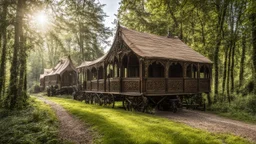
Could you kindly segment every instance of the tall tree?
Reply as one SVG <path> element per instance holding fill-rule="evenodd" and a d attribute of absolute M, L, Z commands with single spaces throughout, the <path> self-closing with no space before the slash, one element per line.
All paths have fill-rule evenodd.
<path fill-rule="evenodd" d="M 229 1 L 230 0 L 219 1 L 221 0 L 216 0 L 216 9 L 218 16 L 218 20 L 216 30 L 217 30 L 216 35 L 216 42 L 214 56 L 214 102 L 218 101 L 217 100 L 218 95 L 219 79 L 219 51 L 222 39 L 223 26 L 224 24 L 227 8 Z"/>
<path fill-rule="evenodd" d="M 256 12 L 255 7 L 256 9 L 256 3 L 255 1 L 251 1 L 251 7 L 252 5 L 251 10 L 250 16 L 251 28 L 252 39 L 253 53 L 252 55 L 254 70 L 253 76 L 254 80 L 254 94 L 256 94 Z"/>
<path fill-rule="evenodd" d="M 240 66 L 239 81 L 239 88 L 241 89 L 242 86 L 244 82 L 244 68 L 245 62 L 246 48 L 246 34 L 243 34 L 242 39 L 242 53 L 240 62 Z"/>
<path fill-rule="evenodd" d="M 2 19 L 1 32 L 2 48 L 1 56 L 0 73 L 0 100 L 3 93 L 2 93 L 3 91 L 5 86 L 6 72 L 6 61 L 7 45 L 7 31 L 6 31 L 8 23 L 7 25 L 7 17 L 8 1 L 6 0 L 4 0 L 2 5 L 3 5 Z"/>
<path fill-rule="evenodd" d="M 17 97 L 19 96 L 18 89 L 18 66 L 19 68 L 18 59 L 18 54 L 20 51 L 20 43 L 23 38 L 21 38 L 22 33 L 23 25 L 24 9 L 26 0 L 18 0 L 16 13 L 15 26 L 15 34 L 14 45 L 12 63 L 10 72 L 11 74 L 10 78 L 10 82 L 9 86 L 8 93 L 6 101 L 5 106 L 11 109 L 14 109 L 17 105 Z"/>

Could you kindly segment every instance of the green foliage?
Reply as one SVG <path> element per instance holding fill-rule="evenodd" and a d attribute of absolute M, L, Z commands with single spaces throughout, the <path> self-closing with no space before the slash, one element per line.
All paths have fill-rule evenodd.
<path fill-rule="evenodd" d="M 40 86 L 38 82 L 34 82 L 34 84 L 30 87 L 28 91 L 31 93 L 39 93 L 40 91 Z"/>
<path fill-rule="evenodd" d="M 92 129 L 98 132 L 99 136 L 95 135 L 97 136 L 96 143 L 112 144 L 115 143 L 175 143 L 196 143 L 194 144 L 209 143 L 211 144 L 216 143 L 251 143 L 243 139 L 235 136 L 223 134 L 214 134 L 204 131 L 192 128 L 183 124 L 173 122 L 168 119 L 159 117 L 152 115 L 136 112 L 130 112 L 119 109 L 115 109 L 107 107 L 103 107 L 94 105 L 90 105 L 80 102 L 69 99 L 57 98 L 48 98 L 51 100 L 63 106 L 67 110 L 74 115 L 86 123 L 91 125 Z"/>
<path fill-rule="evenodd" d="M 54 113 L 50 108 L 50 107 L 32 97 L 28 100 L 29 102 L 29 106 L 22 110 L 18 110 L 12 111 L 4 109 L 0 109 L 0 118 L 1 116 L 0 123 L 1 127 L 0 128 L 0 143 L 12 143 L 21 144 L 28 143 L 26 144 L 45 143 L 50 144 L 57 143 L 61 143 L 58 139 L 57 123 L 57 119 Z"/>
<path fill-rule="evenodd" d="M 231 104 L 229 104 L 222 102 L 223 103 L 219 102 L 214 104 L 210 107 L 207 109 L 221 115 L 224 116 L 235 119 L 239 120 L 243 120 L 243 121 L 256 123 L 256 99 L 254 95 L 250 95 L 244 96 L 239 95 L 239 96 L 234 97 L 234 99 Z"/>

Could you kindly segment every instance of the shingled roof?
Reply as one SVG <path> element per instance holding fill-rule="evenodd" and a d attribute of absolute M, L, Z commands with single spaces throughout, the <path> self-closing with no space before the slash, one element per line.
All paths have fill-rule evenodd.
<path fill-rule="evenodd" d="M 179 39 L 180 38 L 175 37 L 171 37 L 171 38 L 164 36 L 160 36 L 152 34 L 144 33 L 129 29 L 122 26 L 118 26 L 118 28 L 117 32 L 119 31 L 123 40 L 129 47 L 132 51 L 141 57 L 146 58 L 157 58 L 173 60 L 178 61 L 192 62 L 205 63 L 212 63 L 212 61 L 202 55 L 191 48 Z M 85 66 L 89 66 L 103 61 L 108 54 L 107 52 L 105 55 L 93 61 L 88 62 L 88 61 L 81 64 L 78 68 Z M 114 46 L 112 45 L 111 49 Z"/>
<path fill-rule="evenodd" d="M 40 79 L 44 78 L 44 76 L 45 76 L 51 72 L 53 70 L 51 69 L 44 69 L 44 73 L 42 74 L 40 74 Z"/>
<path fill-rule="evenodd" d="M 51 70 L 51 71 L 46 74 L 42 75 L 42 78 L 46 76 L 57 75 L 62 75 L 60 74 L 64 73 L 65 70 L 72 70 L 76 71 L 76 69 L 73 64 L 72 61 L 68 55 L 68 58 L 64 58 L 60 60 L 56 66 L 52 69 Z"/>
<path fill-rule="evenodd" d="M 129 47 L 138 55 L 142 57 L 151 58 L 164 58 L 172 60 L 183 61 L 193 62 L 206 63 L 212 63 L 210 60 L 194 50 L 188 46 L 178 38 L 172 37 L 174 38 L 170 38 L 163 36 L 159 36 L 151 34 L 139 32 L 137 31 L 128 29 L 124 27 L 120 27 L 122 38 Z"/>

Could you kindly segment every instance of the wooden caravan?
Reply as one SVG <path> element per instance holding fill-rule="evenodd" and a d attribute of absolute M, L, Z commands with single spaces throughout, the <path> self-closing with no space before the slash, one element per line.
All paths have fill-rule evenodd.
<path fill-rule="evenodd" d="M 44 73 L 42 74 L 40 74 L 40 89 L 42 92 L 45 88 L 45 76 L 51 72 L 53 70 L 51 69 L 44 69 Z"/>
<path fill-rule="evenodd" d="M 94 61 L 85 62 L 78 67 L 77 68 L 79 72 L 79 81 L 83 88 L 84 94 L 83 98 L 89 101 L 96 100 L 92 97 L 97 97 L 97 102 L 102 102 L 106 95 L 110 95 L 112 101 L 121 97 L 123 98 L 123 104 L 126 109 L 141 109 L 145 110 L 147 106 L 154 107 L 158 106 L 159 108 L 170 107 L 174 108 L 180 102 L 187 98 L 195 96 L 199 98 L 202 105 L 201 93 L 205 93 L 209 94 L 211 89 L 212 62 L 207 58 L 190 48 L 177 37 L 166 37 L 134 31 L 121 26 L 118 26 L 115 38 L 112 46 L 108 53 Z M 191 101 L 187 101 L 185 105 L 198 105 Z M 177 103 L 172 101 L 178 101 Z"/>
<path fill-rule="evenodd" d="M 72 92 L 72 87 L 77 85 L 77 71 L 72 62 L 72 61 L 68 55 L 68 58 L 62 59 L 59 62 L 53 69 L 46 74 L 41 75 L 40 78 L 40 82 L 44 83 L 41 85 L 45 87 L 43 88 L 48 88 L 54 87 L 55 91 L 60 90 L 66 90 L 70 92 Z"/>

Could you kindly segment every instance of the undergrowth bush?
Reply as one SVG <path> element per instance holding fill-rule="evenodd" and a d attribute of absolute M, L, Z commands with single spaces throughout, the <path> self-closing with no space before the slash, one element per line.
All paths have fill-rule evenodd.
<path fill-rule="evenodd" d="M 210 107 L 207 109 L 209 110 L 220 114 L 224 116 L 227 116 L 232 118 L 256 123 L 256 99 L 254 95 L 247 95 L 245 96 L 237 95 L 233 97 L 233 99 L 230 104 L 227 102 L 219 102 L 214 104 Z"/>
<path fill-rule="evenodd" d="M 11 143 L 19 144 L 23 144 L 48 143 L 61 143 L 58 141 L 57 120 L 57 119 L 53 111 L 47 106 L 34 98 L 30 98 L 29 101 L 29 105 L 25 108 L 21 110 L 11 111 L 4 109 L 0 109 L 0 118 L 1 116 L 0 123 L 0 143 L 6 144 Z"/>

